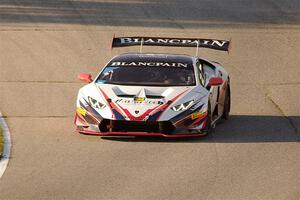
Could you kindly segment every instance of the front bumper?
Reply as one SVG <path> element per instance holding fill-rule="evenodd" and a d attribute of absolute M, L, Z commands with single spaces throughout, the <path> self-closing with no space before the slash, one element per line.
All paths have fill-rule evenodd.
<path fill-rule="evenodd" d="M 190 137 L 205 136 L 206 132 L 204 131 L 206 124 L 206 112 L 196 116 L 195 114 L 185 117 L 175 121 L 136 121 L 114 120 L 96 118 L 95 116 L 88 113 L 83 114 L 79 112 L 76 112 L 74 122 L 77 127 L 77 132 L 84 134 L 90 135 L 107 136 L 156 136 L 170 138 L 177 138 Z"/>

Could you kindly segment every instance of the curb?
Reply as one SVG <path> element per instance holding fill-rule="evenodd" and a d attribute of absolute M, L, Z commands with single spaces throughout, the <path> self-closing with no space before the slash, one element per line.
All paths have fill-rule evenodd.
<path fill-rule="evenodd" d="M 2 129 L 4 141 L 3 153 L 2 157 L 0 161 L 0 178 L 1 178 L 5 171 L 7 167 L 9 160 L 10 156 L 11 142 L 10 132 L 8 127 L 3 117 L 1 111 L 0 113 L 0 125 Z"/>

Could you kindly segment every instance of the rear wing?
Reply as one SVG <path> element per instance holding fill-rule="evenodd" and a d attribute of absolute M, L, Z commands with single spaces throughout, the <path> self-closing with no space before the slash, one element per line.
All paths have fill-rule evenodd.
<path fill-rule="evenodd" d="M 160 46 L 181 47 L 197 47 L 197 55 L 198 53 L 198 47 L 207 48 L 223 51 L 227 51 L 228 53 L 230 46 L 230 41 L 225 40 L 211 39 L 188 38 L 173 38 L 151 37 L 113 37 L 112 44 L 112 48 L 120 47 L 135 46 L 139 45 L 140 47 L 140 51 L 142 50 L 142 46 Z"/>

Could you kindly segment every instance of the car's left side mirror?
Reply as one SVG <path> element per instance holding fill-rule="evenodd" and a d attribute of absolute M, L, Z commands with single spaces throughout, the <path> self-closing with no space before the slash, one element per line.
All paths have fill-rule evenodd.
<path fill-rule="evenodd" d="M 91 83 L 93 80 L 92 79 L 92 75 L 87 73 L 81 73 L 78 75 L 78 79 L 82 81 L 87 83 Z"/>
<path fill-rule="evenodd" d="M 219 77 L 213 77 L 211 78 L 210 79 L 208 85 L 209 86 L 218 86 L 222 84 L 223 83 L 223 79 Z"/>

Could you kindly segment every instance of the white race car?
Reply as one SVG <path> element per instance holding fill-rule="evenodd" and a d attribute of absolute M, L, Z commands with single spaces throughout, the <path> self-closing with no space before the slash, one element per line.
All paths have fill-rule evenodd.
<path fill-rule="evenodd" d="M 230 108 L 230 82 L 229 75 L 219 63 L 194 56 L 170 54 L 142 53 L 127 53 L 116 56 L 109 61 L 96 78 L 92 80 L 91 75 L 83 73 L 79 75 L 79 79 L 88 83 L 78 91 L 77 106 L 74 122 L 79 133 L 106 136 L 148 136 L 181 137 L 201 136 L 209 133 L 219 119 L 228 119 Z M 112 47 L 117 47 L 137 45 L 145 45 L 198 47 L 202 47 L 228 51 L 229 41 L 223 40 L 201 39 L 129 37 L 113 38 Z"/>

